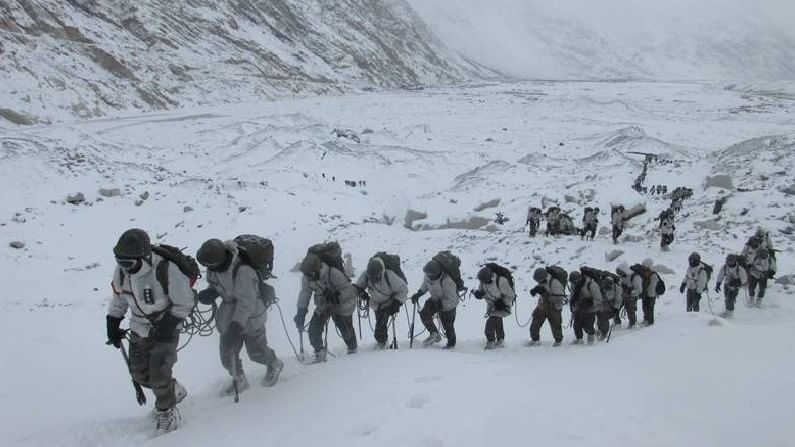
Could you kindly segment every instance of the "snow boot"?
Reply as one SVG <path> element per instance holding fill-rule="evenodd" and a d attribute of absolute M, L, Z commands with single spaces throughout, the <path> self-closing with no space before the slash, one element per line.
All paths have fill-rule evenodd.
<path fill-rule="evenodd" d="M 562 341 L 556 341 L 553 343 L 553 347 L 559 347 L 561 345 Z"/>
<path fill-rule="evenodd" d="M 762 299 L 761 297 L 757 297 L 755 301 L 754 306 L 757 308 L 762 308 Z"/>
<path fill-rule="evenodd" d="M 233 383 L 232 383 L 224 390 L 223 394 L 226 396 L 235 395 L 235 384 L 237 384 L 237 392 L 240 393 L 249 388 L 250 385 L 246 376 L 241 372 L 237 377 L 233 379 Z"/>
<path fill-rule="evenodd" d="M 495 349 L 504 348 L 505 346 L 504 340 L 502 339 L 500 339 L 495 342 Z"/>
<path fill-rule="evenodd" d="M 314 357 L 311 362 L 311 364 L 321 363 L 327 361 L 327 349 L 326 351 L 325 347 L 314 353 Z"/>
<path fill-rule="evenodd" d="M 429 335 L 423 342 L 423 346 L 427 347 L 437 343 L 441 341 L 442 338 L 438 332 L 433 332 L 429 334 Z"/>
<path fill-rule="evenodd" d="M 575 339 L 569 344 L 574 345 L 578 345 L 583 344 L 583 340 L 581 339 Z"/>
<path fill-rule="evenodd" d="M 386 348 L 386 343 L 378 342 L 377 342 L 374 347 L 374 350 L 380 351 L 381 350 L 385 350 Z"/>
<path fill-rule="evenodd" d="M 589 334 L 587 337 L 587 343 L 588 345 L 592 345 L 594 342 L 595 337 L 593 334 Z"/>
<path fill-rule="evenodd" d="M 484 350 L 491 350 L 495 348 L 496 342 L 494 341 L 487 341 L 486 346 L 485 344 Z"/>
<path fill-rule="evenodd" d="M 284 363 L 277 358 L 269 365 L 267 369 L 266 374 L 261 384 L 266 387 L 271 387 L 275 385 L 279 378 L 280 374 L 284 367 Z"/>
<path fill-rule="evenodd" d="M 346 351 L 348 355 L 356 354 L 358 351 L 358 347 L 356 346 L 352 346 L 354 347 L 347 347 L 347 351 Z"/>
<path fill-rule="evenodd" d="M 156 435 L 161 435 L 173 431 L 177 429 L 181 420 L 180 414 L 176 407 L 165 410 L 157 410 L 156 415 Z"/>
<path fill-rule="evenodd" d="M 538 346 L 541 344 L 540 340 L 532 340 L 532 339 L 525 345 L 529 347 Z"/>
<path fill-rule="evenodd" d="M 174 388 L 176 399 L 176 403 L 178 404 L 182 402 L 188 394 L 186 389 L 181 383 L 176 380 L 175 379 Z"/>

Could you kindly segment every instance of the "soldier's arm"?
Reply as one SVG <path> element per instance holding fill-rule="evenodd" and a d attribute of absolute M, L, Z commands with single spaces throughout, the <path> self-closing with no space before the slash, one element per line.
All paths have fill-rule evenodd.
<path fill-rule="evenodd" d="M 231 319 L 237 322 L 243 327 L 253 315 L 256 309 L 259 298 L 259 279 L 255 271 L 250 267 L 246 265 L 241 265 L 238 270 L 235 279 L 234 286 L 235 309 Z"/>
<path fill-rule="evenodd" d="M 126 300 L 122 295 L 122 285 L 119 279 L 119 268 L 117 267 L 111 284 L 113 293 L 108 306 L 108 315 L 115 318 L 124 318 L 128 309 L 128 304 Z"/>
<path fill-rule="evenodd" d="M 297 301 L 297 309 L 307 309 L 311 300 L 313 293 L 312 289 L 310 287 L 310 283 L 309 279 L 306 275 L 302 275 L 301 284 L 301 289 Z"/>
<path fill-rule="evenodd" d="M 169 312 L 174 316 L 180 319 L 185 319 L 192 311 L 196 302 L 193 290 L 190 286 L 189 279 L 186 275 L 182 273 L 177 265 L 173 263 L 168 263 L 168 284 L 169 298 L 172 304 Z"/>

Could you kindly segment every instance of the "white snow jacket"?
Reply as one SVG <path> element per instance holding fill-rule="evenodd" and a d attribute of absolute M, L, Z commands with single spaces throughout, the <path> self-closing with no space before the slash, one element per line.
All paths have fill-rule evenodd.
<path fill-rule="evenodd" d="M 599 286 L 594 280 L 586 276 L 583 276 L 583 283 L 580 287 L 572 286 L 572 297 L 574 300 L 574 312 L 594 313 L 600 310 L 603 305 L 602 303 L 604 299 Z M 586 305 L 589 301 L 591 305 Z"/>
<path fill-rule="evenodd" d="M 267 320 L 267 310 L 259 294 L 259 277 L 253 268 L 242 263 L 239 257 L 238 245 L 232 241 L 225 241 L 226 248 L 232 253 L 233 258 L 228 269 L 223 272 L 206 271 L 206 279 L 209 286 L 222 300 L 216 316 L 216 325 L 220 333 L 225 333 L 231 323 L 236 322 L 247 332 L 252 332 L 264 326 Z"/>
<path fill-rule="evenodd" d="M 619 211 L 612 214 L 612 218 L 611 220 L 612 226 L 619 228 L 623 228 L 624 224 L 624 213 Z"/>
<path fill-rule="evenodd" d="M 641 276 L 637 273 L 634 272 L 624 264 L 618 268 L 620 268 L 624 274 L 621 278 L 621 284 L 623 292 L 623 297 L 626 299 L 630 299 L 635 300 L 639 299 L 643 291 L 643 282 Z"/>
<path fill-rule="evenodd" d="M 608 312 L 620 309 L 624 301 L 621 298 L 621 290 L 619 285 L 615 284 L 610 287 L 605 287 L 602 289 L 604 293 L 603 296 L 601 311 Z"/>
<path fill-rule="evenodd" d="M 377 311 L 384 305 L 388 303 L 393 299 L 397 300 L 403 303 L 407 300 L 408 290 L 407 283 L 393 271 L 384 268 L 381 278 L 375 282 L 369 281 L 365 271 L 360 275 L 355 284 L 359 288 L 367 290 L 371 298 L 370 303 L 371 308 Z M 380 259 L 376 258 L 379 263 L 384 264 Z"/>
<path fill-rule="evenodd" d="M 306 275 L 302 275 L 302 284 L 298 299 L 297 306 L 298 309 L 307 309 L 309 305 L 310 299 L 314 296 L 315 311 L 321 313 L 332 312 L 337 315 L 346 316 L 351 316 L 356 308 L 357 294 L 355 289 L 347 276 L 341 271 L 335 268 L 330 267 L 323 262 L 321 268 L 319 278 L 317 281 L 309 279 Z M 336 291 L 339 291 L 338 303 L 330 303 L 327 298 Z"/>
<path fill-rule="evenodd" d="M 459 301 L 455 283 L 447 274 L 443 274 L 438 280 L 430 280 L 426 274 L 419 290 L 423 293 L 430 292 L 430 299 L 432 300 L 441 301 L 442 309 L 444 311 L 449 311 L 457 308 Z"/>
<path fill-rule="evenodd" d="M 537 284 L 545 290 L 539 300 L 539 304 L 547 303 L 553 305 L 556 310 L 562 310 L 564 304 L 567 298 L 565 291 L 565 286 L 551 275 L 547 275 L 547 279 L 544 281 Z"/>
<path fill-rule="evenodd" d="M 724 283 L 724 287 L 734 289 L 747 285 L 747 275 L 745 269 L 737 263 L 733 268 L 724 264 L 717 275 L 716 282 L 718 284 Z M 740 286 L 733 286 L 729 284 L 737 280 L 740 280 Z"/>
<path fill-rule="evenodd" d="M 685 284 L 687 289 L 694 290 L 699 294 L 705 291 L 708 286 L 707 282 L 708 280 L 706 271 L 703 266 L 703 264 L 700 264 L 695 267 L 689 266 L 685 277 L 681 284 Z"/>
<path fill-rule="evenodd" d="M 168 262 L 154 253 L 151 256 L 151 263 L 144 261 L 140 270 L 134 274 L 122 273 L 121 269 L 117 266 L 114 272 L 112 283 L 113 294 L 108 309 L 108 315 L 117 318 L 123 318 L 129 309 L 131 313 L 129 329 L 142 338 L 147 338 L 152 328 L 163 316 L 166 311 L 183 321 L 190 313 L 195 305 L 195 295 L 189 284 L 189 278 L 181 272 L 176 264 L 169 262 L 167 270 L 169 295 L 167 296 L 160 283 L 156 278 L 156 266 L 163 262 Z"/>
<path fill-rule="evenodd" d="M 483 298 L 487 307 L 486 311 L 489 316 L 504 317 L 511 315 L 511 308 L 514 302 L 516 296 L 515 292 L 511 287 L 508 279 L 493 273 L 491 282 L 487 284 L 480 282 L 478 290 L 485 292 Z M 502 301 L 508 309 L 504 311 L 497 311 L 494 304 L 498 301 Z"/>

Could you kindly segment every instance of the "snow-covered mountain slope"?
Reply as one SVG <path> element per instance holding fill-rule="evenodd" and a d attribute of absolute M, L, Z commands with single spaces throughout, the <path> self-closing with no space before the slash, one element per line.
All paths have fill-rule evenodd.
<path fill-rule="evenodd" d="M 25 124 L 102 116 L 128 110 L 148 111 L 207 104 L 219 104 L 302 94 L 344 92 L 363 88 L 402 87 L 457 82 L 484 73 L 445 49 L 404 1 L 324 0 L 243 0 L 227 1 L 201 0 L 185 2 L 150 0 L 133 2 L 118 0 L 12 0 L 0 3 L 0 96 L 0 121 Z"/>
<path fill-rule="evenodd" d="M 795 11 L 793 2 L 778 0 L 745 1 L 741 0 L 676 0 L 639 2 L 630 0 L 571 0 L 554 2 L 538 0 L 408 0 L 443 41 L 469 58 L 509 75 L 525 79 L 644 79 L 665 80 L 688 79 L 736 79 L 757 82 L 761 80 L 795 80 L 795 36 L 791 24 Z"/>
<path fill-rule="evenodd" d="M 784 96 L 741 93 L 705 83 L 556 83 L 546 82 L 301 99 L 208 108 L 9 130 L 0 137 L 0 179 L 5 215 L 0 216 L 0 265 L 6 276 L 0 315 L 0 431 L 7 446 L 253 445 L 464 445 L 539 443 L 571 446 L 660 445 L 787 446 L 793 435 L 785 397 L 794 393 L 792 332 L 795 328 L 793 284 L 772 284 L 762 309 L 739 307 L 732 321 L 716 317 L 723 305 L 712 291 L 698 315 L 685 313 L 684 297 L 677 292 L 689 252 L 697 249 L 716 268 L 728 252 L 737 252 L 758 224 L 768 228 L 778 249 L 779 277 L 793 279 L 793 100 Z M 239 405 L 217 395 L 227 379 L 217 359 L 217 335 L 194 338 L 181 353 L 174 373 L 191 391 L 182 406 L 183 428 L 154 440 L 148 410 L 137 407 L 119 352 L 105 346 L 104 318 L 113 263 L 111 248 L 123 229 L 143 227 L 158 239 L 195 251 L 204 239 L 253 232 L 273 238 L 276 248 L 275 285 L 293 342 L 298 338 L 291 324 L 300 277 L 291 271 L 311 243 L 338 239 L 360 272 L 375 250 L 399 252 L 413 291 L 419 284 L 422 266 L 437 250 L 450 249 L 459 255 L 470 287 L 479 264 L 493 260 L 515 268 L 519 295 L 515 317 L 524 324 L 536 302 L 528 293 L 533 268 L 556 263 L 570 269 L 588 265 L 610 269 L 652 257 L 669 288 L 659 301 L 656 326 L 637 330 L 616 329 L 608 345 L 551 347 L 548 327 L 542 328 L 543 347 L 525 348 L 528 332 L 507 318 L 507 349 L 483 353 L 483 303 L 470 300 L 460 306 L 456 324 L 460 344 L 455 351 L 408 349 L 406 316 L 398 321 L 399 352 L 371 352 L 372 336 L 365 320 L 361 353 L 349 358 L 332 329 L 329 342 L 337 356 L 324 365 L 305 366 L 295 361 L 276 309 L 269 314 L 268 339 L 287 363 L 282 380 L 273 390 L 257 387 L 243 394 Z M 527 207 L 556 202 L 579 220 L 583 206 L 600 206 L 605 225 L 610 202 L 646 205 L 648 212 L 632 220 L 617 248 L 603 233 L 590 243 L 567 237 L 530 239 L 522 229 Z M 646 183 L 694 188 L 676 222 L 678 236 L 670 252 L 659 252 L 654 218 L 670 201 L 630 190 L 643 160 L 634 151 L 658 153 L 665 162 L 650 165 Z M 729 174 L 733 188 L 704 187 L 707 175 Z M 261 379 L 265 368 L 243 361 L 253 380 Z M 730 195 L 720 216 L 712 215 L 714 200 Z M 65 203 L 66 195 L 84 192 L 84 204 Z M 492 223 L 498 210 L 511 219 L 503 227 Z M 614 248 L 625 252 L 612 262 L 604 260 Z M 12 240 L 26 244 L 21 250 L 7 246 Z"/>

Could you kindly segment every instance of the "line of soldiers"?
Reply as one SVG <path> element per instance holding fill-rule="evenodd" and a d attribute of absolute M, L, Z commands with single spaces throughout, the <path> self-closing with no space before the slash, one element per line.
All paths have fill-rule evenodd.
<path fill-rule="evenodd" d="M 214 306 L 218 298 L 222 299 L 214 318 L 220 334 L 219 349 L 221 364 L 233 379 L 225 394 L 238 393 L 250 387 L 239 356 L 244 345 L 250 360 L 268 366 L 262 386 L 275 386 L 284 364 L 268 345 L 265 326 L 269 304 L 276 301 L 275 292 L 253 258 L 254 252 L 239 239 L 223 242 L 217 238 L 204 241 L 195 259 L 205 268 L 207 287 L 196 294 L 192 287 L 200 275 L 198 264 L 173 246 L 151 244 L 148 234 L 139 228 L 124 231 L 113 250 L 117 265 L 111 283 L 113 292 L 106 319 L 108 344 L 123 349 L 122 341 L 129 337 L 130 349 L 128 367 L 135 384 L 151 389 L 156 398 L 153 414 L 158 434 L 177 429 L 181 418 L 176 406 L 188 393 L 173 376 L 181 327 L 199 303 Z M 367 306 L 376 314 L 375 349 L 386 349 L 388 328 L 409 298 L 416 308 L 422 295 L 430 294 L 418 313 L 428 335 L 422 345 L 431 346 L 446 338 L 446 350 L 456 347 L 455 313 L 466 292 L 460 272 L 461 260 L 448 251 L 441 251 L 424 265 L 422 285 L 408 298 L 408 284 L 397 256 L 380 252 L 369 259 L 366 269 L 354 282 L 347 276 L 338 243 L 328 243 L 311 246 L 300 265 L 301 285 L 294 322 L 301 336 L 306 328 L 317 362 L 326 361 L 327 347 L 323 334 L 330 320 L 335 324 L 351 355 L 359 350 L 352 316 L 358 304 Z M 540 330 L 548 321 L 556 347 L 563 341 L 562 308 L 569 304 L 576 344 L 607 339 L 612 326 L 620 326 L 623 308 L 630 328 L 637 324 L 637 304 L 641 300 L 644 325 L 653 325 L 656 299 L 665 292 L 665 285 L 649 258 L 641 264 L 620 264 L 614 273 L 584 266 L 569 273 L 557 265 L 536 269 L 532 276 L 536 283 L 529 293 L 538 298 L 530 323 L 530 345 L 540 344 Z M 719 273 L 715 290 L 724 292 L 727 317 L 731 316 L 740 287 L 748 285 L 749 303 L 760 307 L 769 280 L 776 272 L 775 252 L 769 234 L 761 228 L 747 242 L 741 255 L 729 255 Z M 503 319 L 510 315 L 517 296 L 511 270 L 490 262 L 477 271 L 478 287 L 471 293 L 486 304 L 485 327 L 486 349 L 503 347 L 505 336 Z M 693 253 L 679 292 L 687 292 L 687 311 L 698 311 L 701 298 L 706 291 L 713 269 Z M 121 321 L 130 312 L 129 331 L 121 329 Z M 312 300 L 315 309 L 307 327 L 305 321 Z M 272 267 L 272 245 L 269 260 L 268 273 Z"/>

